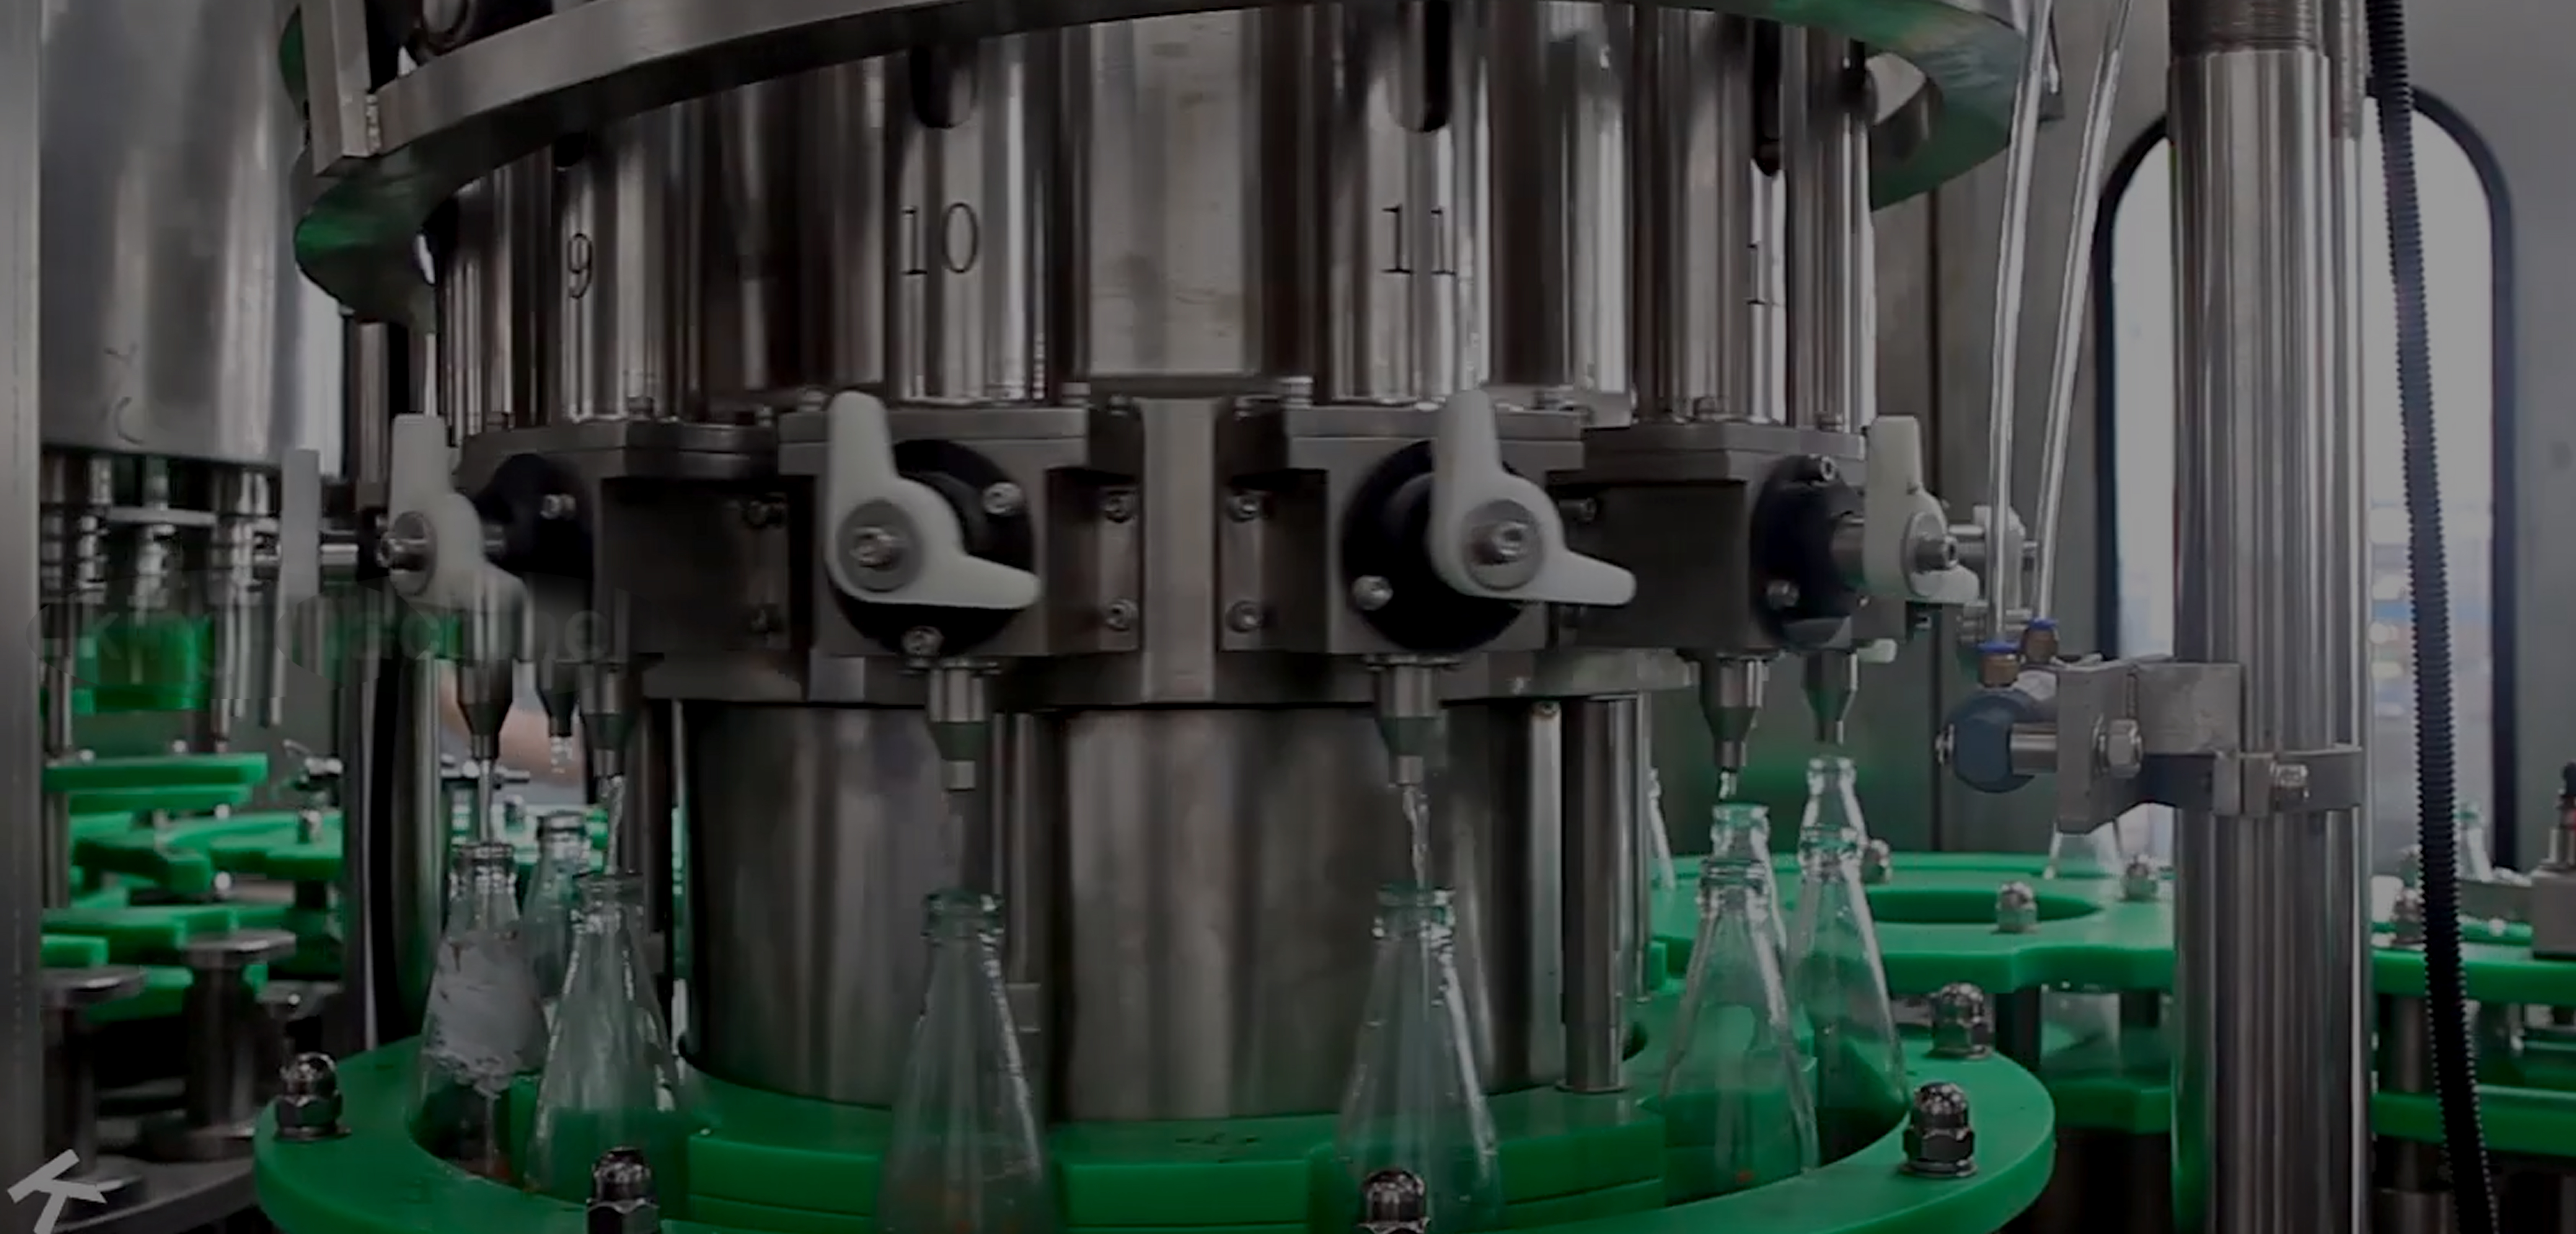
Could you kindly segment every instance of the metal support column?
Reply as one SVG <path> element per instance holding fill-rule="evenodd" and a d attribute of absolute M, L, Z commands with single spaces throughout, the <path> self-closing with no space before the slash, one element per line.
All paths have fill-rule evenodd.
<path fill-rule="evenodd" d="M 1634 784 L 1641 700 L 1629 697 L 1569 700 L 1562 708 L 1562 859 L 1565 1087 L 1577 1093 L 1619 1090 L 1628 1028 L 1627 1010 L 1635 969 L 1629 955 L 1636 946 L 1630 898 L 1639 894 L 1635 843 L 1638 836 Z"/>
<path fill-rule="evenodd" d="M 2353 644 L 2318 634 L 2359 624 L 2359 606 L 2327 577 L 2361 532 L 2352 511 L 2329 498 L 2336 479 L 2330 444 L 2342 438 L 2329 367 L 2339 346 L 2333 225 L 2344 185 L 2329 178 L 2329 80 L 2322 15 L 2316 0 L 2182 0 L 2173 7 L 2170 93 L 2179 203 L 2175 255 L 2182 373 L 2179 546 L 2184 561 L 2176 638 L 2182 659 L 2244 666 L 2243 748 L 2258 752 L 2318 751 L 2350 734 L 2341 685 Z M 2367 1008 L 2358 829 L 2348 814 L 2257 805 L 2238 818 L 2187 812 L 2177 828 L 2177 1056 L 2174 1163 L 2178 1229 L 2189 1234 L 2356 1234 L 2366 1228 L 2364 1160 Z"/>
<path fill-rule="evenodd" d="M 0 189 L 0 276 L 12 290 L 0 299 L 0 517 L 0 629 L 36 630 L 36 544 L 39 457 L 36 305 L 39 135 L 41 24 L 45 5 L 0 5 L 0 155 L 14 172 Z M 44 875 L 39 828 L 22 824 L 0 828 L 0 1178 L 16 1180 L 42 1164 L 43 1019 L 39 940 Z M 39 794 L 36 659 L 23 644 L 14 655 L 0 657 L 0 794 L 21 821 L 32 813 Z"/>

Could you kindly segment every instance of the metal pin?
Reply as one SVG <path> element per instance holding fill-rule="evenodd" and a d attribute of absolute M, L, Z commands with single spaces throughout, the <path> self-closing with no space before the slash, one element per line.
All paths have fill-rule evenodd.
<path fill-rule="evenodd" d="M 2024 881 L 2006 882 L 1999 890 L 1996 899 L 1996 927 L 1998 932 L 2012 934 L 2030 933 L 2036 930 L 2040 919 L 2037 898 L 2031 886 Z"/>
<path fill-rule="evenodd" d="M 1961 1178 L 1974 1173 L 1974 1136 L 1968 1097 L 1956 1084 L 1932 1081 L 1916 1089 L 1903 1141 L 1906 1153 L 1905 1173 L 1928 1178 Z"/>

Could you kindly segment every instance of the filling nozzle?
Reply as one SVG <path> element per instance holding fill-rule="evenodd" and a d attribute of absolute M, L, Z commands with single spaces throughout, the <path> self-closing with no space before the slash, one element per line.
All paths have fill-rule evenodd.
<path fill-rule="evenodd" d="M 541 704 L 547 716 L 550 739 L 559 745 L 575 737 L 581 690 L 580 663 L 565 658 L 550 656 L 541 661 L 537 675 L 537 688 Z"/>
<path fill-rule="evenodd" d="M 583 663 L 577 668 L 578 706 L 589 774 L 600 779 L 622 775 L 629 737 L 641 701 L 634 668 L 621 661 Z"/>
<path fill-rule="evenodd" d="M 1858 689 L 1858 654 L 1849 650 L 1822 650 L 1807 654 L 1803 667 L 1803 692 L 1815 719 L 1817 740 L 1838 747 L 1845 743 L 1847 718 Z"/>
<path fill-rule="evenodd" d="M 1748 743 L 1764 701 L 1770 664 L 1767 659 L 1738 656 L 1704 655 L 1697 657 L 1699 705 L 1712 733 L 1721 798 L 1732 798 L 1748 758 Z"/>
<path fill-rule="evenodd" d="M 1437 674 L 1449 663 L 1442 659 L 1410 656 L 1371 657 L 1369 664 L 1373 677 L 1374 716 L 1389 757 L 1389 785 L 1399 788 L 1420 788 L 1426 784 L 1430 758 L 1438 747 L 1444 714 Z"/>
<path fill-rule="evenodd" d="M 928 667 L 926 716 L 933 741 L 942 761 L 942 787 L 952 795 L 977 791 L 991 750 L 994 720 L 988 680 L 996 667 L 989 661 L 941 660 Z"/>

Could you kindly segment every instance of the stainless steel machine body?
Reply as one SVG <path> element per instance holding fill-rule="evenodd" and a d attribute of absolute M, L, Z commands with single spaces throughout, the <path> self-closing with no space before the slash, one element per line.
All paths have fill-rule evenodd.
<path fill-rule="evenodd" d="M 1014 904 L 1009 973 L 1058 1118 L 1137 1119 L 1273 1114 L 1333 1105 L 1364 989 L 1372 889 L 1426 876 L 1460 891 L 1462 955 L 1488 1085 L 1616 1088 L 1641 953 L 1642 695 L 1689 683 L 1683 651 L 1740 681 L 1780 655 L 1822 658 L 1820 721 L 1840 724 L 1853 652 L 1942 603 L 1951 531 L 1914 476 L 1873 470 L 1869 205 L 1933 185 L 1992 150 L 2005 104 L 1991 71 L 2024 45 L 1999 14 L 1950 24 L 1919 95 L 1878 100 L 1844 14 L 1810 34 L 1731 16 L 1570 3 L 1286 6 L 1048 26 L 1023 12 L 963 39 L 867 44 L 892 29 L 861 5 L 783 26 L 715 5 L 668 29 L 592 4 L 439 43 L 412 72 L 378 83 L 368 65 L 388 37 L 364 5 L 308 0 L 301 12 L 312 135 L 304 267 L 356 310 L 432 331 L 443 425 L 395 428 L 386 508 L 396 589 L 420 603 L 535 607 L 524 655 L 576 664 L 594 772 L 624 785 L 623 862 L 653 870 L 672 795 L 688 799 L 690 1047 L 717 1075 L 841 1101 L 888 1102 L 920 973 L 911 915 L 935 886 L 982 884 Z M 414 1003 L 436 862 L 410 787 L 369 841 L 392 844 L 394 1002 Z M 501 149 L 468 119 L 396 102 L 431 78 L 535 90 L 542 119 Z M 429 291 L 378 240 L 431 181 L 456 202 L 433 226 Z M 682 41 L 624 66 L 566 60 L 610 10 Z M 1791 253 L 1782 348 L 1760 320 L 1775 195 Z M 1784 90 L 1781 167 L 1763 163 L 1762 91 Z M 377 156 L 407 147 L 431 176 L 393 192 Z M 1757 43 L 1790 44 L 1788 85 L 1757 81 Z M 492 675 L 458 666 L 470 724 Z M 575 638 L 544 596 L 586 600 Z M 1401 800 L 1420 789 L 1430 808 L 1413 842 Z M 1760 702 L 1711 690 L 1730 720 Z"/>

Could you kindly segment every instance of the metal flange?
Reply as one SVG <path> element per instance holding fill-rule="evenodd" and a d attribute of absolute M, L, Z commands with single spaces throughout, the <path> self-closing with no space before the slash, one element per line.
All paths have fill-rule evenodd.
<path fill-rule="evenodd" d="M 415 260 L 414 243 L 429 213 L 474 179 L 569 136 L 689 98 L 927 44 L 987 38 L 1065 26 L 1252 7 L 1232 0 L 1094 0 L 1080 5 L 1032 5 L 990 0 L 598 0 L 474 41 L 371 90 L 366 0 L 304 0 L 284 39 L 287 63 L 301 66 L 311 141 L 297 172 L 305 212 L 296 234 L 299 262 L 314 282 L 364 318 L 426 329 L 435 313 L 431 291 Z M 2003 148 L 2025 44 L 2011 0 L 1664 0 L 1668 7 L 1707 10 L 1824 29 L 1905 60 L 1923 73 L 1928 85 L 1874 125 L 1871 197 L 1882 205 L 1916 196 L 1967 171 Z"/>

